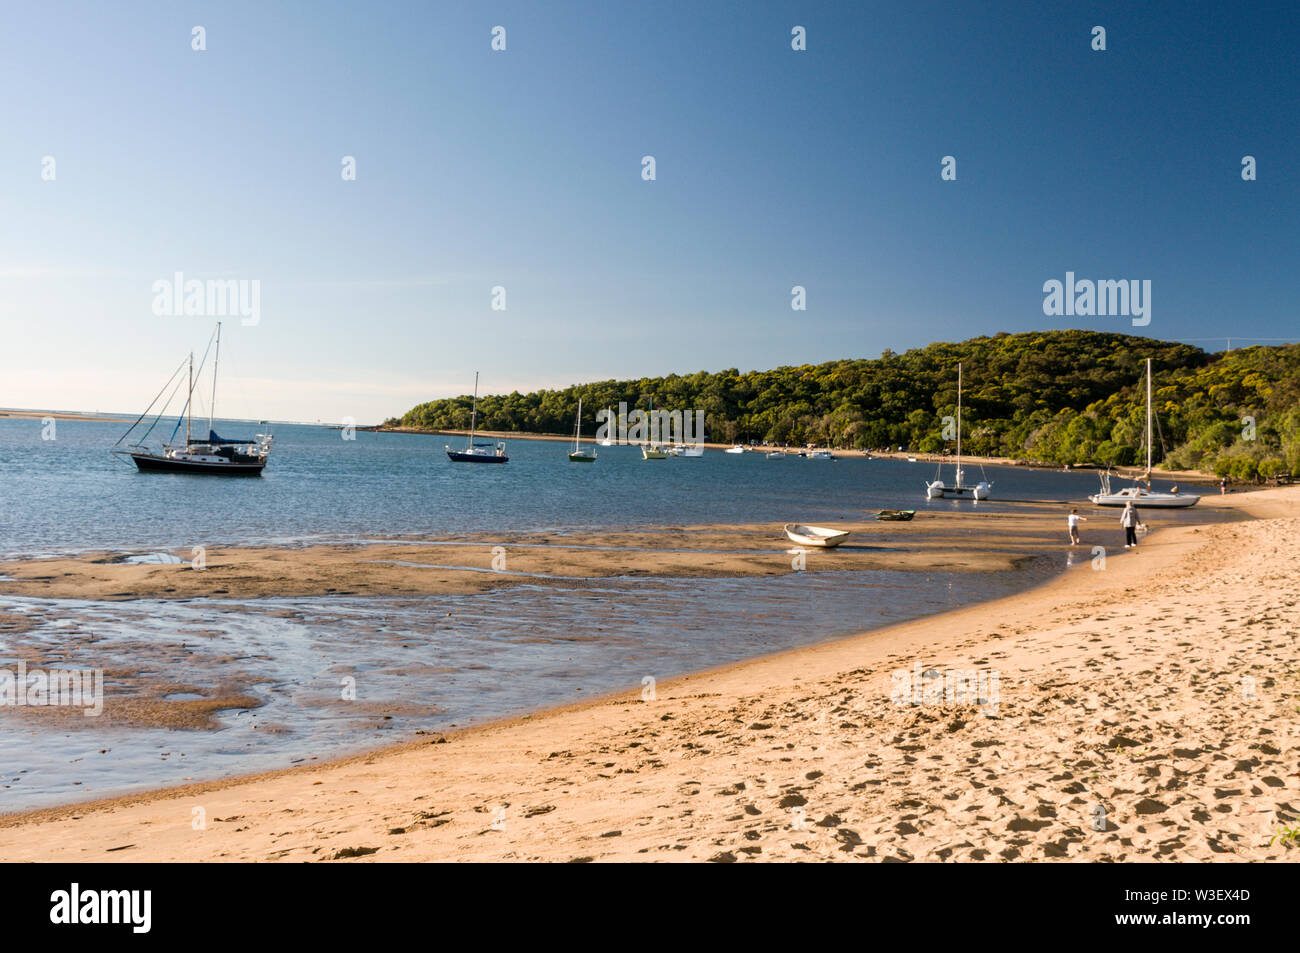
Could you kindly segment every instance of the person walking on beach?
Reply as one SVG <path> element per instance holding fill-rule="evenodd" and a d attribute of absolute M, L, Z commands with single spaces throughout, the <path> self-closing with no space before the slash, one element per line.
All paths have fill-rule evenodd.
<path fill-rule="evenodd" d="M 1086 518 L 1078 516 L 1077 508 L 1073 508 L 1068 517 L 1068 528 L 1071 545 L 1076 545 L 1080 542 L 1078 524 L 1080 520 L 1086 521 Z"/>
<path fill-rule="evenodd" d="M 1125 505 L 1120 518 L 1121 525 L 1125 528 L 1126 537 L 1125 548 L 1136 548 L 1137 544 L 1136 532 L 1140 521 L 1138 512 L 1130 499 Z"/>
<path fill-rule="evenodd" d="M 1221 495 L 1226 495 L 1226 477 L 1222 477 L 1220 481 L 1220 491 Z"/>

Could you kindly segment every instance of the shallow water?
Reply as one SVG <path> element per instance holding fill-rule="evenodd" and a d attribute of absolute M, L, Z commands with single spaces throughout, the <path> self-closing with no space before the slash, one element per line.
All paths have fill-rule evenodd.
<path fill-rule="evenodd" d="M 401 599 L 344 597 L 244 600 L 85 602 L 0 596 L 0 610 L 32 621 L 29 632 L 0 632 L 0 668 L 13 669 L 19 658 L 44 657 L 56 668 L 104 668 L 107 698 L 148 695 L 159 708 L 243 692 L 264 704 L 219 712 L 216 730 L 186 730 L 0 708 L 0 812 L 261 770 L 357 751 L 472 722 L 641 686 L 643 677 L 662 678 L 845 635 L 1023 590 L 1089 557 L 1084 547 L 1000 573 L 824 572 L 736 579 L 548 579 L 481 594 Z M 59 421 L 55 441 L 41 441 L 41 422 L 0 418 L 0 554 L 34 556 L 104 550 L 138 562 L 197 545 L 392 540 L 415 536 L 544 531 L 570 534 L 570 542 L 603 550 L 599 530 L 664 525 L 856 521 L 877 508 L 914 508 L 922 512 L 1003 511 L 1017 508 L 1010 500 L 1081 500 L 1096 488 L 1096 474 L 987 468 L 998 502 L 925 501 L 922 488 L 936 468 L 894 460 L 767 461 L 761 453 L 645 462 L 632 447 L 601 448 L 595 466 L 571 466 L 563 442 L 510 440 L 511 463 L 487 468 L 450 464 L 441 451 L 445 438 L 359 432 L 354 442 L 327 428 L 279 426 L 271 466 L 260 480 L 228 480 L 136 472 L 106 454 L 121 427 L 116 423 Z M 1160 513 L 1160 522 L 1222 517 L 1212 512 Z M 218 431 L 236 436 L 255 427 L 221 421 Z M 975 527 L 947 535 L 977 539 Z"/>
<path fill-rule="evenodd" d="M 346 442 L 340 430 L 296 425 L 278 425 L 270 464 L 261 478 L 240 480 L 162 473 L 142 474 L 107 453 L 125 425 L 115 422 L 57 421 L 56 440 L 43 440 L 40 420 L 0 419 L 0 557 L 110 551 L 172 550 L 223 544 L 273 543 L 534 530 L 584 532 L 613 527 L 769 522 L 812 522 L 851 518 L 882 508 L 914 508 L 920 511 L 959 510 L 975 505 L 966 501 L 925 501 L 924 486 L 936 474 L 934 465 L 893 460 L 767 460 L 762 453 L 731 454 L 708 450 L 703 457 L 644 462 L 637 447 L 601 447 L 595 465 L 570 465 L 564 442 L 507 440 L 510 462 L 500 466 L 455 465 L 446 459 L 442 445 L 464 438 L 365 432 Z M 968 467 L 968 479 L 986 472 L 999 499 L 977 505 L 992 511 L 1007 508 L 1006 500 L 1082 500 L 1099 486 L 1096 473 Z M 217 430 L 228 435 L 252 434 L 258 425 L 219 420 Z"/>
<path fill-rule="evenodd" d="M 266 702 L 262 707 L 222 712 L 218 731 L 125 727 L 78 716 L 55 723 L 32 720 L 29 713 L 7 712 L 0 739 L 0 810 L 16 810 L 144 788 L 287 766 L 305 759 L 346 753 L 432 731 L 621 690 L 639 690 L 646 675 L 658 680 L 1008 594 L 1044 580 L 1059 568 L 1040 558 L 1011 573 L 821 572 L 752 579 L 599 580 L 572 586 L 527 586 L 483 594 L 395 600 L 359 598 L 105 602 L 65 602 L 0 596 L 0 608 L 19 611 L 36 620 L 36 629 L 21 636 L 24 644 L 62 655 L 57 664 L 71 668 L 129 666 L 163 683 L 184 682 L 172 695 L 209 692 L 233 682 Z M 0 660 L 12 659 L 15 637 L 0 639 Z M 356 701 L 341 698 L 346 678 L 355 679 Z M 104 687 L 111 704 L 114 686 L 110 675 Z"/>

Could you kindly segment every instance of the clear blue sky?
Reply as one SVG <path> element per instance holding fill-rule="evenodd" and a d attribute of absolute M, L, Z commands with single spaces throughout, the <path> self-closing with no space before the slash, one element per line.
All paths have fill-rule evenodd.
<path fill-rule="evenodd" d="M 479 368 L 484 391 L 523 390 L 595 379 L 814 362 L 990 333 L 1073 326 L 1134 332 L 1221 349 L 1223 336 L 1296 339 L 1295 281 L 1300 248 L 1300 4 L 1278 3 L 728 3 L 690 2 L 27 4 L 11 6 L 0 42 L 0 215 L 0 406 L 139 411 L 187 350 L 204 346 L 212 320 L 154 315 L 152 283 L 181 270 L 187 278 L 260 280 L 261 324 L 228 321 L 219 409 L 234 416 L 373 422 L 431 397 L 467 392 Z M 1126 318 L 1046 318 L 1041 285 L 1071 270 L 1080 277 L 1151 279 L 1152 324 L 1136 330 Z M 807 287 L 808 311 L 790 310 L 792 285 Z M 957 157 L 957 181 L 940 181 L 942 156 Z M 1257 157 L 1258 181 L 1241 181 L 1242 156 Z M 807 52 L 790 50 L 793 25 L 807 27 Z M 342 156 L 356 156 L 357 181 L 340 179 Z M 489 49 L 494 25 L 506 26 L 507 51 Z M 1091 50 L 1091 27 L 1107 28 L 1107 51 Z M 494 285 L 507 288 L 507 311 L 490 310 Z M 641 180 L 644 154 L 657 158 L 657 181 Z M 191 50 L 192 26 L 205 27 L 207 51 Z M 56 158 L 56 180 L 40 178 L 45 155 Z"/>

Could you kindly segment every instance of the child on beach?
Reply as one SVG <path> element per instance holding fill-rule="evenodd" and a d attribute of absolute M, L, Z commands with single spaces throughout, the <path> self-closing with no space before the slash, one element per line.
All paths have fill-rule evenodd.
<path fill-rule="evenodd" d="M 1080 520 L 1086 521 L 1086 518 L 1078 516 L 1077 508 L 1072 509 L 1068 517 L 1068 528 L 1071 545 L 1076 545 L 1080 542 L 1078 524 Z"/>
<path fill-rule="evenodd" d="M 1140 522 L 1138 513 L 1131 500 L 1126 503 L 1120 518 L 1121 525 L 1125 528 L 1126 539 L 1125 548 L 1137 548 L 1137 529 Z"/>

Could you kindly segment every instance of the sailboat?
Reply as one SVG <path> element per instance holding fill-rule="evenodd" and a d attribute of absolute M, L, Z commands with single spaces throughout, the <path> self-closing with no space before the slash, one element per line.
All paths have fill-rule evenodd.
<path fill-rule="evenodd" d="M 611 408 L 607 407 L 605 420 L 608 422 L 608 426 L 617 432 L 617 418 Z M 614 440 L 609 437 L 599 440 L 599 445 L 603 447 L 615 446 Z"/>
<path fill-rule="evenodd" d="M 653 413 L 653 395 L 651 395 L 646 418 L 647 424 L 647 442 L 641 448 L 643 460 L 662 460 L 668 458 L 668 453 L 658 447 L 659 445 L 651 441 L 653 434 L 649 432 L 654 420 Z"/>
<path fill-rule="evenodd" d="M 187 397 L 183 413 L 186 432 L 184 444 L 172 444 L 180 428 L 181 418 L 177 420 L 170 439 L 156 450 L 143 443 L 166 411 L 166 403 L 139 439 L 124 449 L 117 449 L 146 417 L 173 380 L 178 380 L 167 402 L 174 396 L 180 385 L 178 367 L 151 404 L 119 439 L 112 452 L 118 455 L 130 456 L 140 472 L 165 472 L 236 476 L 259 476 L 265 468 L 273 438 L 271 434 L 257 434 L 253 439 L 232 439 L 218 436 L 214 430 L 216 387 L 220 345 L 221 325 L 218 321 L 214 334 L 215 346 L 213 370 L 212 398 L 206 440 L 195 440 L 193 435 L 192 406 L 197 381 L 192 351 L 181 367 L 188 366 Z M 206 352 L 200 364 L 199 375 L 206 360 Z"/>
<path fill-rule="evenodd" d="M 1115 493 L 1111 491 L 1109 470 L 1100 474 L 1101 492 L 1088 497 L 1095 504 L 1101 506 L 1123 506 L 1130 502 L 1136 506 L 1166 508 L 1183 508 L 1195 505 L 1200 499 L 1199 495 L 1174 492 L 1157 492 L 1150 488 L 1152 464 L 1152 425 L 1153 421 L 1152 402 L 1152 365 L 1149 357 L 1147 363 L 1146 426 L 1146 464 L 1145 473 L 1134 486 L 1124 488 Z"/>
<path fill-rule="evenodd" d="M 509 458 L 505 455 L 505 442 L 475 443 L 477 392 L 480 373 L 476 372 L 469 440 L 464 450 L 453 450 L 449 445 L 445 445 L 445 450 L 449 459 L 454 462 L 485 463 L 507 463 Z"/>
<path fill-rule="evenodd" d="M 926 485 L 926 499 L 936 499 L 948 497 L 962 497 L 969 495 L 976 500 L 988 499 L 992 484 L 985 479 L 973 486 L 964 483 L 964 471 L 961 464 L 962 364 L 958 363 L 957 433 L 956 464 L 954 483 L 946 484 L 941 478 L 942 472 L 942 463 L 940 463 L 935 480 Z"/>
<path fill-rule="evenodd" d="M 569 462 L 595 462 L 598 455 L 594 452 L 588 452 L 581 449 L 580 437 L 582 401 L 580 397 L 575 422 L 575 434 L 573 447 L 568 456 Z"/>

